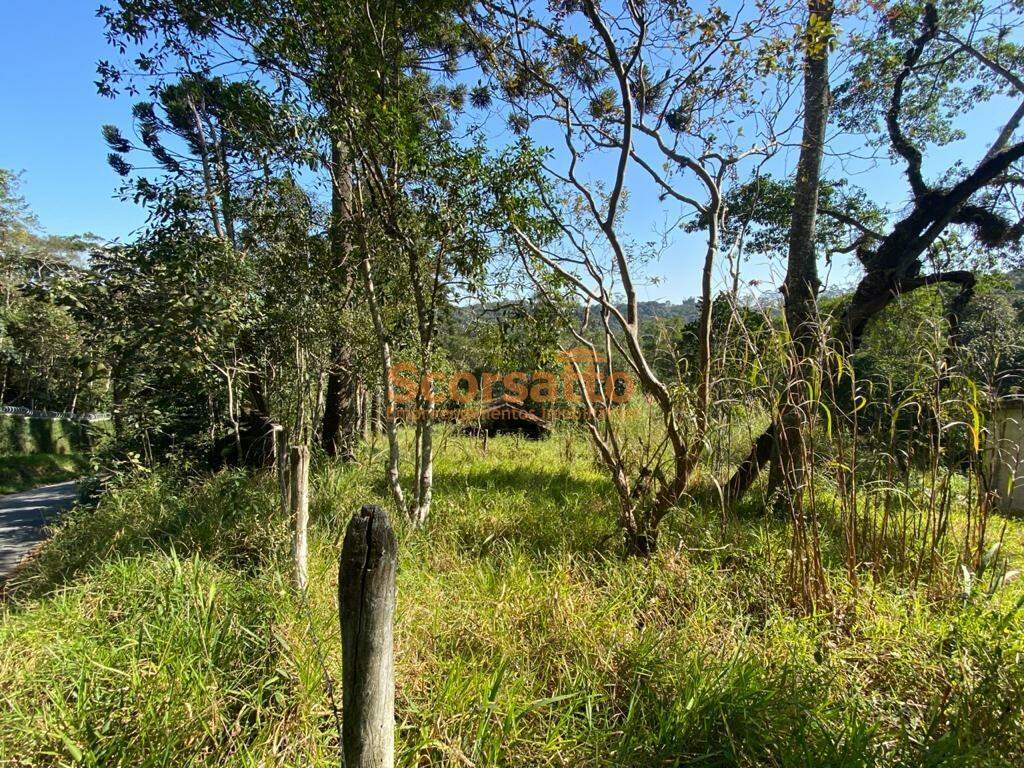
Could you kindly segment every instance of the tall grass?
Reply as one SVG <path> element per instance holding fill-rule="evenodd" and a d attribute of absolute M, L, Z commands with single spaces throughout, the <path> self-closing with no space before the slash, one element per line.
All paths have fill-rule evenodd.
<path fill-rule="evenodd" d="M 831 331 L 838 321 L 822 307 L 818 341 L 808 358 L 794 359 L 768 314 L 758 316 L 745 307 L 732 306 L 728 330 L 735 338 L 719 345 L 711 443 L 706 461 L 712 485 L 722 488 L 758 433 L 771 423 L 776 442 L 786 443 L 795 428 L 785 426 L 783 412 L 803 425 L 795 431 L 793 455 L 773 456 L 761 472 L 761 480 L 731 512 L 741 515 L 777 514 L 789 521 L 788 576 L 791 603 L 808 613 L 846 610 L 834 592 L 884 580 L 927 590 L 934 600 L 970 599 L 981 584 L 990 593 L 1012 573 L 1000 542 L 1006 531 L 992 515 L 993 500 L 984 462 L 987 433 L 985 418 L 996 390 L 972 379 L 970 355 L 957 347 L 949 322 L 931 314 L 920 317 L 887 315 L 852 359 Z M 829 570 L 824 561 L 839 542 L 844 550 L 845 571 Z M 906 309 L 902 299 L 894 304 L 893 314 Z M 747 326 L 769 330 L 757 337 Z M 714 505 L 712 494 L 702 502 Z"/>
<path fill-rule="evenodd" d="M 426 530 L 400 529 L 396 655 L 399 765 L 408 766 L 864 766 L 1017 766 L 1024 749 L 1023 589 L 1016 583 L 969 601 L 944 601 L 909 580 L 878 578 L 855 588 L 847 581 L 847 545 L 828 528 L 843 523 L 823 506 L 822 564 L 842 613 L 794 612 L 788 577 L 790 526 L 774 516 L 729 515 L 703 498 L 690 498 L 666 519 L 659 552 L 650 560 L 623 560 L 616 532 L 616 499 L 584 440 L 559 433 L 542 443 L 446 436 L 436 465 L 437 505 Z M 226 473 L 198 481 L 159 472 L 109 492 L 96 509 L 75 512 L 16 588 L 0 622 L 0 764 L 13 766 L 338 765 L 336 722 L 329 686 L 340 676 L 340 645 L 336 611 L 336 560 L 346 520 L 361 505 L 386 499 L 373 456 L 363 455 L 358 466 L 316 463 L 312 477 L 310 583 L 305 602 L 288 589 L 287 525 L 276 506 L 273 480 Z M 1021 557 L 1022 527 L 1010 521 L 1003 549 L 1010 558 Z"/>

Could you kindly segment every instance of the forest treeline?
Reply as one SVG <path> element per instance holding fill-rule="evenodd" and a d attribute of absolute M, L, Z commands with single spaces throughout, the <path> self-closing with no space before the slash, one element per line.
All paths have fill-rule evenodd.
<path fill-rule="evenodd" d="M 819 462 L 875 427 L 896 468 L 929 463 L 912 446 L 941 454 L 942 466 L 971 467 L 981 456 L 983 415 L 991 401 L 1020 385 L 1021 351 L 1020 207 L 1024 78 L 1018 3 L 969 1 L 836 5 L 830 0 L 693 7 L 673 2 L 296 2 L 124 0 L 100 9 L 112 55 L 97 66 L 100 94 L 133 102 L 132 124 L 102 127 L 122 196 L 147 209 L 147 224 L 128 244 L 40 236 L 8 172 L 3 175 L 3 402 L 40 408 L 112 412 L 115 456 L 151 465 L 182 455 L 202 465 L 266 462 L 273 427 L 342 461 L 352 460 L 363 434 L 378 429 L 389 444 L 384 472 L 394 504 L 417 525 L 428 520 L 433 490 L 434 396 L 423 387 L 412 422 L 400 421 L 394 406 L 393 369 L 511 371 L 560 366 L 564 349 L 588 349 L 593 359 L 571 362 L 582 393 L 577 416 L 615 490 L 625 551 L 643 556 L 656 548 L 660 520 L 695 492 L 709 461 L 717 467 L 721 503 L 738 505 L 761 475 L 798 527 L 808 519 L 806 495 Z M 659 260 L 685 264 L 701 288 L 692 302 L 670 308 L 639 299 Z M 627 426 L 603 387 L 587 386 L 589 369 L 604 365 L 629 371 L 641 396 L 647 427 Z M 780 292 L 753 297 L 750 260 L 770 259 L 784 275 Z M 902 189 L 859 187 L 855 170 L 890 165 Z M 743 422 L 748 444 L 738 453 L 716 454 L 717 436 Z M 850 283 L 820 296 L 824 275 L 839 261 L 852 264 Z M 632 215 L 657 210 L 664 226 L 638 232 Z M 956 160 L 942 150 L 958 142 L 968 149 Z M 414 431 L 411 449 L 398 438 L 404 426 Z M 399 470 L 408 449 L 412 473 Z"/>

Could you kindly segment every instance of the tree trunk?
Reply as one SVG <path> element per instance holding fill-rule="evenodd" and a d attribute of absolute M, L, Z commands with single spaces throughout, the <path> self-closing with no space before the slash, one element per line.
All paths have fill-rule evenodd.
<path fill-rule="evenodd" d="M 195 133 L 198 140 L 200 157 L 204 183 L 204 195 L 216 236 L 223 241 L 227 239 L 217 206 L 216 184 L 213 171 L 213 162 L 209 151 L 205 127 L 198 108 L 193 98 L 190 94 L 186 100 L 192 114 Z"/>
<path fill-rule="evenodd" d="M 382 393 L 382 415 L 389 446 L 387 473 L 388 483 L 397 508 L 400 512 L 405 510 L 404 494 L 400 479 L 400 447 L 398 439 L 397 411 L 394 394 L 393 363 L 390 344 L 377 298 L 368 251 L 364 253 L 361 262 L 361 269 L 367 301 L 376 334 L 381 367 Z"/>
<path fill-rule="evenodd" d="M 221 205 L 221 213 L 224 219 L 225 235 L 232 248 L 237 248 L 237 242 L 235 226 L 234 206 L 232 196 L 230 171 L 224 141 L 223 130 L 222 127 L 219 137 L 214 131 L 215 141 L 214 148 L 218 169 Z"/>
<path fill-rule="evenodd" d="M 805 482 L 806 431 L 809 417 L 804 382 L 814 374 L 814 362 L 819 353 L 817 300 L 820 283 L 818 274 L 815 242 L 821 165 L 830 104 L 828 47 L 831 37 L 819 34 L 831 24 L 832 0 L 808 0 L 809 19 L 804 38 L 804 119 L 801 147 L 794 186 L 794 203 L 790 226 L 787 271 L 783 286 L 785 318 L 791 339 L 789 376 L 786 389 L 779 402 L 777 418 L 756 440 L 750 452 L 728 483 L 726 497 L 729 504 L 740 501 L 758 477 L 761 467 L 774 456 L 772 484 L 783 484 L 791 505 L 798 505 Z"/>
<path fill-rule="evenodd" d="M 284 427 L 280 425 L 274 425 L 273 432 L 275 467 L 279 493 L 279 504 L 282 520 L 287 520 L 291 509 L 291 489 L 289 467 L 288 435 Z"/>
<path fill-rule="evenodd" d="M 808 0 L 809 17 L 804 39 L 804 121 L 801 147 L 794 187 L 794 203 L 790 227 L 787 272 L 783 286 L 785 318 L 791 339 L 789 375 L 786 391 L 780 400 L 776 446 L 775 481 L 781 483 L 791 509 L 798 509 L 806 482 L 807 432 L 813 403 L 808 402 L 806 383 L 815 377 L 820 352 L 817 301 L 820 284 L 815 243 L 818 201 L 821 178 L 821 167 L 830 101 L 828 52 L 831 35 L 828 31 L 832 15 L 832 0 Z"/>
<path fill-rule="evenodd" d="M 354 460 L 358 433 L 355 421 L 354 395 L 358 382 L 354 371 L 351 351 L 342 339 L 335 339 L 330 348 L 330 362 L 321 429 L 321 444 L 328 456 L 337 457 L 346 462 Z M 347 296 L 351 291 L 351 280 L 349 234 L 346 228 L 351 219 L 353 187 L 344 149 L 340 139 L 332 141 L 331 165 L 332 187 L 331 203 L 330 248 L 334 268 L 342 273 L 340 293 Z"/>
<path fill-rule="evenodd" d="M 373 433 L 372 423 L 373 413 L 373 404 L 372 391 L 361 383 L 358 390 L 359 396 L 359 431 L 363 441 L 369 442 Z"/>
<path fill-rule="evenodd" d="M 128 383 L 123 359 L 119 356 L 111 368 L 112 416 L 115 440 L 122 440 L 126 437 L 125 428 L 124 414 L 128 391 Z"/>
<path fill-rule="evenodd" d="M 326 454 L 331 457 L 336 457 L 346 462 L 354 461 L 358 430 L 355 395 L 357 386 L 347 348 L 340 344 L 334 343 L 331 350 L 331 367 L 328 373 L 323 415 L 321 423 L 321 444 Z"/>
<path fill-rule="evenodd" d="M 649 558 L 654 554 L 657 548 L 657 529 L 643 530 L 635 528 L 628 528 L 624 530 L 625 544 L 625 553 L 628 557 Z"/>
<path fill-rule="evenodd" d="M 774 421 L 756 438 L 747 457 L 741 463 L 732 476 L 726 488 L 726 504 L 731 505 L 736 503 L 744 497 L 758 477 L 761 469 L 770 459 L 774 452 L 776 440 L 776 429 Z"/>
<path fill-rule="evenodd" d="M 418 526 L 424 524 L 429 515 L 432 497 L 433 455 L 433 405 L 432 401 L 425 401 L 423 408 L 422 421 L 419 431 L 419 437 L 418 460 L 416 469 L 418 473 L 416 485 L 416 506 L 411 515 L 414 524 Z"/>

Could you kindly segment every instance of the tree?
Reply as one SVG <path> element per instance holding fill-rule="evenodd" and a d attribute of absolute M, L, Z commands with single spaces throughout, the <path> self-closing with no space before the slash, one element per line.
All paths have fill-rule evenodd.
<path fill-rule="evenodd" d="M 165 219 L 203 210 L 212 234 L 235 252 L 239 260 L 246 259 L 241 240 L 245 208 L 259 192 L 274 169 L 281 169 L 281 158 L 290 150 L 289 138 L 281 126 L 285 117 L 259 88 L 250 83 L 234 83 L 200 74 L 189 74 L 173 82 L 153 86 L 154 101 L 140 101 L 132 108 L 139 144 L 130 143 L 116 126 L 105 125 L 102 132 L 111 150 L 108 160 L 115 171 L 127 178 L 136 170 L 130 162 L 138 152 L 156 162 L 157 175 L 137 175 L 122 193 L 131 194 Z M 270 415 L 259 350 L 245 335 L 240 339 L 240 365 L 246 384 L 248 407 L 265 419 Z M 176 203 L 164 205 L 159 198 L 176 198 Z"/>
<path fill-rule="evenodd" d="M 61 236 L 40 234 L 36 221 L 24 200 L 17 193 L 17 176 L 0 168 L 0 288 L 4 292 L 0 310 L 0 402 L 53 411 L 100 410 L 104 404 L 103 379 L 98 352 L 91 343 L 91 327 L 73 312 L 65 298 L 85 280 L 85 255 L 101 246 L 95 236 Z"/>
<path fill-rule="evenodd" d="M 712 362 L 711 338 L 713 269 L 723 245 L 724 189 L 741 163 L 763 160 L 776 147 L 774 100 L 757 98 L 786 79 L 778 58 L 786 43 L 776 30 L 784 11 L 765 7 L 755 12 L 711 6 L 701 12 L 672 3 L 633 3 L 602 5 L 588 1 L 557 4 L 548 13 L 515 4 L 484 2 L 476 9 L 474 52 L 510 107 L 510 126 L 521 132 L 555 130 L 563 145 L 545 161 L 544 171 L 551 190 L 543 201 L 560 230 L 558 239 L 546 244 L 517 229 L 525 269 L 535 276 L 536 289 L 557 305 L 569 292 L 587 307 L 582 328 L 570 323 L 575 344 L 589 351 L 586 360 L 572 362 L 583 395 L 588 431 L 616 487 L 627 553 L 647 556 L 656 546 L 658 525 L 689 488 L 704 448 L 711 402 Z M 659 377 L 645 351 L 639 330 L 638 287 L 643 260 L 654 254 L 628 241 L 622 229 L 626 208 L 639 186 L 626 185 L 630 170 L 648 179 L 648 195 L 674 206 L 672 226 L 695 218 L 706 238 L 699 269 L 701 292 L 696 391 L 690 396 Z M 623 445 L 628 438 L 612 417 L 611 392 L 600 387 L 590 395 L 586 383 L 601 360 L 609 362 L 614 354 L 621 356 L 660 415 L 659 432 L 638 448 Z M 586 172 L 601 157 L 611 173 Z M 740 124 L 758 126 L 752 139 L 743 136 Z"/>
<path fill-rule="evenodd" d="M 864 274 L 843 310 L 834 334 L 841 354 L 848 356 L 858 349 L 869 323 L 901 294 L 941 283 L 959 286 L 961 305 L 969 299 L 976 281 L 972 271 L 950 261 L 956 250 L 945 247 L 945 240 L 961 232 L 987 250 L 1008 252 L 1017 249 L 1024 227 L 1013 206 L 1013 191 L 1020 183 L 1014 168 L 1024 157 L 1024 142 L 1013 140 L 1024 117 L 1024 86 L 1018 45 L 1006 33 L 1014 26 L 1007 21 L 1020 12 L 1010 3 L 993 8 L 969 3 L 953 3 L 943 7 L 944 17 L 930 4 L 895 6 L 852 43 L 860 57 L 851 70 L 851 77 L 838 90 L 837 108 L 842 126 L 870 137 L 880 131 L 879 141 L 904 167 L 911 194 L 911 208 L 886 228 L 880 228 L 845 211 L 825 210 L 826 214 L 861 231 L 852 245 Z M 946 144 L 962 135 L 953 126 L 953 119 L 986 105 L 998 94 L 1019 101 L 982 157 L 969 166 L 960 163 L 947 169 L 938 182 L 929 182 L 924 175 L 924 143 Z M 770 456 L 775 430 L 771 427 L 760 436 L 730 482 L 730 496 L 737 500 L 747 491 Z"/>
<path fill-rule="evenodd" d="M 361 356 L 349 341 L 359 337 L 359 322 L 350 322 L 359 293 L 355 290 L 361 258 L 352 239 L 357 229 L 348 223 L 353 210 L 352 184 L 361 146 L 376 136 L 390 136 L 401 149 L 403 130 L 422 116 L 421 109 L 406 114 L 401 79 L 414 72 L 419 78 L 433 69 L 449 68 L 457 47 L 458 27 L 451 23 L 451 10 L 462 5 L 451 2 L 417 3 L 413 13 L 405 2 L 376 3 L 372 8 L 352 2 L 311 3 L 216 2 L 206 1 L 141 3 L 125 0 L 115 8 L 100 9 L 112 40 L 124 50 L 149 45 L 133 62 L 143 74 L 165 76 L 183 67 L 207 75 L 215 68 L 229 64 L 243 81 L 273 83 L 281 112 L 289 117 L 285 124 L 296 140 L 288 160 L 325 174 L 331 189 L 331 210 L 328 236 L 333 263 L 323 276 L 334 289 L 333 309 L 344 320 L 336 325 L 337 333 L 315 357 L 326 362 L 327 379 L 320 438 L 326 451 L 347 458 L 354 454 L 353 393 L 359 390 L 359 372 L 354 367 Z M 111 93 L 124 86 L 127 68 L 100 62 L 101 90 Z"/>
<path fill-rule="evenodd" d="M 490 157 L 481 142 L 467 149 L 457 145 L 444 129 L 425 130 L 416 162 L 405 167 L 393 162 L 359 162 L 361 188 L 378 216 L 363 219 L 362 269 L 364 289 L 378 336 L 387 431 L 390 449 L 388 472 L 393 497 L 400 508 L 407 507 L 414 524 L 423 524 L 429 513 L 432 489 L 435 392 L 432 380 L 440 319 L 458 296 L 470 294 L 483 279 L 490 259 L 509 240 L 508 220 L 516 219 L 531 232 L 544 223 L 531 221 L 532 210 L 539 202 L 535 195 L 536 156 L 524 145 L 508 150 L 497 157 Z M 408 502 L 399 480 L 397 424 L 396 367 L 393 352 L 403 332 L 404 314 L 386 311 L 404 296 L 412 296 L 411 309 L 415 321 L 410 363 L 421 383 L 411 395 L 414 427 L 414 486 Z M 390 300 L 379 277 L 382 271 L 389 273 Z M 374 225 L 381 228 L 372 248 L 367 234 Z M 385 314 L 401 319 L 397 326 L 390 325 Z"/>
<path fill-rule="evenodd" d="M 878 74 L 882 82 L 891 83 L 885 108 L 884 121 L 891 151 L 904 163 L 914 205 L 885 235 L 859 248 L 857 256 L 865 272 L 844 315 L 841 340 L 848 351 L 856 348 L 868 322 L 899 294 L 942 281 L 968 287 L 974 283 L 969 273 L 949 269 L 921 275 L 924 259 L 932 254 L 949 227 L 963 227 L 981 244 L 992 249 L 1013 246 L 1024 233 L 1024 225 L 1005 210 L 1006 197 L 996 194 L 1017 183 L 1008 173 L 1024 156 L 1024 142 L 1012 142 L 1024 113 L 1024 80 L 1014 72 L 1018 56 L 1014 42 L 1003 40 L 1006 18 L 1001 9 L 995 11 L 968 4 L 951 6 L 943 25 L 935 6 L 928 3 L 920 16 L 907 9 L 893 14 L 886 24 L 896 42 L 913 36 L 914 21 L 920 21 L 919 31 L 912 37 L 897 67 L 866 43 L 868 55 L 854 73 L 862 86 L 871 74 Z M 928 183 L 923 174 L 924 153 L 913 139 L 914 133 L 944 141 L 951 131 L 948 117 L 935 115 L 938 109 L 909 112 L 904 105 L 954 109 L 954 113 L 983 103 L 998 93 L 1005 93 L 1022 102 L 1004 124 L 984 155 L 968 170 L 950 169 L 941 183 Z M 861 123 L 872 118 L 878 101 L 871 98 L 875 88 L 847 85 L 840 100 L 841 109 L 849 111 L 848 121 Z M 953 108 L 970 78 L 978 78 L 982 84 L 973 101 Z M 960 27 L 975 30 L 961 40 Z M 928 61 L 921 61 L 927 51 L 932 55 Z M 912 134 L 905 121 L 916 129 Z"/>
<path fill-rule="evenodd" d="M 817 311 L 817 302 L 820 283 L 817 266 L 816 234 L 819 193 L 830 98 L 829 81 L 829 50 L 833 43 L 832 15 L 833 7 L 831 0 L 809 0 L 807 21 L 802 40 L 804 54 L 803 83 L 803 127 L 799 158 L 793 188 L 793 202 L 789 233 L 787 268 L 782 288 L 786 324 L 790 338 L 789 381 L 779 406 L 776 446 L 778 468 L 793 515 L 800 515 L 803 489 L 807 481 L 804 465 L 807 451 L 806 434 L 814 405 L 807 395 L 808 385 L 819 376 L 820 332 Z"/>

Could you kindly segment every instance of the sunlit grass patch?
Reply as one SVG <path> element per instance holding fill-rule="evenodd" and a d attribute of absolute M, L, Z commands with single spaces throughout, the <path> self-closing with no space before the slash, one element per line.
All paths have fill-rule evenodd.
<path fill-rule="evenodd" d="M 172 555 L 119 560 L 106 564 L 72 586 L 25 609 L 11 612 L 0 625 L 0 689 L 3 701 L 0 719 L 0 752 L 7 764 L 88 765 L 226 764 L 275 731 L 291 707 L 290 682 L 280 676 L 271 602 L 261 584 L 197 558 L 183 560 Z"/>

